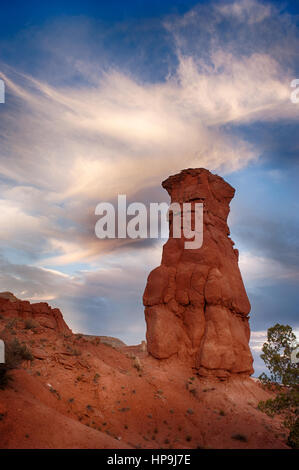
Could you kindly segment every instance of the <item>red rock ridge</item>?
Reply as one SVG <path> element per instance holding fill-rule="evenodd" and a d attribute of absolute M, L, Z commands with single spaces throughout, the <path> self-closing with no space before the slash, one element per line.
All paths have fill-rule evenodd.
<path fill-rule="evenodd" d="M 22 301 L 13 296 L 13 294 L 5 292 L 6 293 L 0 293 L 0 314 L 7 318 L 20 318 L 24 320 L 31 319 L 38 323 L 42 327 L 51 329 L 63 334 L 72 334 L 72 332 L 65 322 L 61 312 L 58 308 L 52 308 L 46 302 L 32 303 L 32 304 L 28 301 Z"/>

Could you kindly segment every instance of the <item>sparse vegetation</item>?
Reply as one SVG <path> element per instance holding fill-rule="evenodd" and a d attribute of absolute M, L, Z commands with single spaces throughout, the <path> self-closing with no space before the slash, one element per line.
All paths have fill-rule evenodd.
<path fill-rule="evenodd" d="M 12 319 L 8 321 L 5 326 L 6 329 L 10 330 L 14 328 L 16 324 L 17 320 L 18 319 Z"/>
<path fill-rule="evenodd" d="M 36 322 L 32 319 L 29 318 L 25 320 L 24 324 L 24 328 L 28 330 L 30 329 L 32 330 L 38 327 L 38 323 Z"/>
<path fill-rule="evenodd" d="M 5 363 L 0 365 L 0 389 L 4 389 L 8 385 L 10 378 L 9 371 L 18 368 L 21 363 L 25 360 L 33 361 L 33 357 L 30 351 L 25 344 L 21 344 L 16 338 L 11 341 L 6 343 L 5 354 Z"/>
<path fill-rule="evenodd" d="M 51 393 L 53 393 L 60 401 L 61 399 L 61 398 L 60 394 L 57 390 L 52 387 L 49 388 L 51 389 L 49 389 Z"/>
<path fill-rule="evenodd" d="M 284 417 L 284 424 L 290 431 L 288 443 L 291 447 L 299 449 L 299 436 L 298 432 L 299 426 L 298 420 L 299 404 L 299 370 L 298 365 L 291 361 L 291 356 L 296 347 L 296 337 L 289 325 L 284 325 L 276 324 L 275 326 L 268 329 L 267 336 L 267 342 L 263 345 L 261 358 L 263 359 L 270 373 L 270 378 L 264 372 L 259 378 L 266 387 L 274 387 L 278 393 L 274 399 L 270 399 L 266 401 L 262 401 L 258 404 L 258 408 L 270 416 L 281 413 Z"/>
<path fill-rule="evenodd" d="M 246 436 L 242 434 L 238 433 L 231 435 L 231 437 L 232 439 L 237 440 L 241 442 L 248 442 L 248 440 Z"/>
<path fill-rule="evenodd" d="M 78 356 L 82 354 L 81 351 L 75 348 L 73 348 L 69 345 L 67 345 L 66 348 L 69 354 L 73 355 L 74 356 Z"/>
<path fill-rule="evenodd" d="M 93 381 L 93 382 L 97 384 L 98 382 L 98 378 L 99 380 L 100 376 L 97 372 L 94 376 Z"/>
<path fill-rule="evenodd" d="M 299 418 L 297 418 L 291 428 L 290 434 L 289 434 L 287 442 L 289 446 L 295 449 L 299 449 Z"/>

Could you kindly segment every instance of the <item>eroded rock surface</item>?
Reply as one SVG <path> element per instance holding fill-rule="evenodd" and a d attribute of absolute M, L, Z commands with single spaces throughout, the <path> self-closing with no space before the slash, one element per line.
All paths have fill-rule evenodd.
<path fill-rule="evenodd" d="M 166 359 L 174 356 L 199 370 L 199 375 L 214 375 L 220 377 L 241 373 L 249 375 L 253 372 L 252 365 L 253 360 L 248 344 L 250 336 L 249 320 L 250 304 L 244 286 L 238 265 L 238 251 L 234 247 L 234 242 L 229 238 L 230 232 L 227 223 L 230 202 L 236 192 L 224 179 L 203 168 L 186 170 L 165 180 L 161 185 L 168 191 L 172 202 L 183 203 L 190 202 L 193 209 L 195 203 L 203 202 L 203 245 L 197 249 L 185 249 L 184 238 L 173 238 L 171 233 L 172 223 L 170 218 L 170 236 L 163 248 L 161 265 L 152 271 L 149 276 L 143 298 L 146 318 L 148 352 L 157 359 Z"/>
<path fill-rule="evenodd" d="M 13 294 L 5 292 L 6 293 L 0 293 L 0 315 L 6 318 L 17 319 L 19 318 L 25 320 L 33 320 L 36 324 L 38 326 L 51 329 L 63 334 L 72 334 L 72 332 L 64 321 L 61 311 L 57 308 L 52 308 L 46 302 L 32 303 L 28 301 L 23 301 L 16 298 Z"/>

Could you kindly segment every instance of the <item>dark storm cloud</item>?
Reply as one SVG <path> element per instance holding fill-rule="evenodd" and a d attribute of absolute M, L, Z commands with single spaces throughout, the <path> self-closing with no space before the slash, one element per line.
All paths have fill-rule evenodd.
<path fill-rule="evenodd" d="M 278 282 L 273 282 L 271 286 L 267 286 L 255 287 L 254 289 L 248 288 L 248 294 L 251 304 L 251 319 L 250 321 L 251 327 L 254 331 L 265 330 L 277 323 L 288 324 L 294 329 L 299 329 L 299 323 L 298 290 L 298 282 L 288 282 L 281 280 Z"/>
<path fill-rule="evenodd" d="M 266 213 L 264 216 L 260 215 L 249 217 L 247 216 L 238 218 L 237 224 L 234 228 L 234 232 L 237 236 L 238 240 L 242 240 L 242 245 L 252 252 L 278 261 L 282 264 L 288 266 L 299 269 L 299 241 L 298 237 L 299 229 L 299 221 L 295 221 L 291 218 L 288 220 L 279 220 L 279 212 L 277 213 L 277 220 L 272 220 Z"/>

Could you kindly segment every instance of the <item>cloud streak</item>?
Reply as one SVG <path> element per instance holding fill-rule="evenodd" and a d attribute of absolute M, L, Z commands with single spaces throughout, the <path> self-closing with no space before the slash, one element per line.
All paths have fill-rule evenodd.
<path fill-rule="evenodd" d="M 179 171 L 182 167 L 203 166 L 215 171 L 230 172 L 241 168 L 258 158 L 260 150 L 239 137 L 229 129 L 233 122 L 237 123 L 285 118 L 294 119 L 296 110 L 289 102 L 288 78 L 276 61 L 269 56 L 256 53 L 245 58 L 235 57 L 225 51 L 210 54 L 212 66 L 208 66 L 200 59 L 178 53 L 179 64 L 176 72 L 162 83 L 142 84 L 118 71 L 112 70 L 104 74 L 87 87 L 72 87 L 58 88 L 19 73 L 13 73 L 11 78 L 2 75 L 17 106 L 3 114 L 1 132 L 4 142 L 0 166 L 2 176 L 13 183 L 14 189 L 8 188 L 7 195 L 13 216 L 14 196 L 19 196 L 18 205 L 30 187 L 35 193 L 40 192 L 37 202 L 39 212 L 49 214 L 53 231 L 60 232 L 58 220 L 61 216 L 73 226 L 77 223 L 76 215 L 88 210 L 89 216 L 96 202 L 114 197 L 119 193 L 130 193 L 152 185 L 172 172 Z M 24 218 L 32 216 L 23 204 Z M 92 248 L 91 231 L 85 241 Z M 87 250 L 78 250 L 78 258 L 85 256 Z"/>

